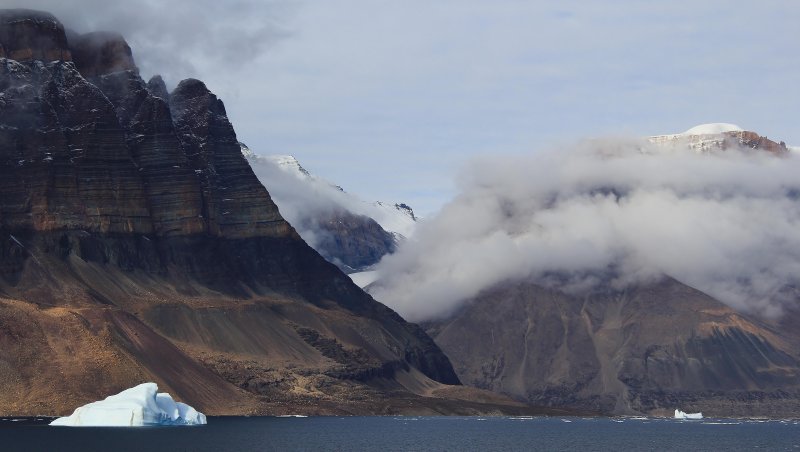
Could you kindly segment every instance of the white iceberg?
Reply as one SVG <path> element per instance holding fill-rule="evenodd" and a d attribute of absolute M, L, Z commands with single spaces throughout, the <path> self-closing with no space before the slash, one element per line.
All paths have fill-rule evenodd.
<path fill-rule="evenodd" d="M 198 425 L 207 423 L 205 415 L 197 411 L 192 407 L 184 403 L 174 401 L 168 393 L 158 393 L 158 386 L 154 383 L 144 383 L 111 396 L 101 401 L 93 402 L 78 408 L 69 417 L 60 417 L 49 424 L 55 426 L 141 426 L 174 425 Z"/>
<path fill-rule="evenodd" d="M 677 409 L 675 411 L 674 417 L 675 419 L 679 419 L 698 420 L 703 419 L 703 417 L 702 413 L 686 413 Z"/>

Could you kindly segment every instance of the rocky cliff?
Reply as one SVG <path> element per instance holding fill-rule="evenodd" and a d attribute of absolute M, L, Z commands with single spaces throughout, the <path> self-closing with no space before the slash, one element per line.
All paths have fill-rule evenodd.
<path fill-rule="evenodd" d="M 210 414 L 305 412 L 479 412 L 481 404 L 463 401 L 468 396 L 443 397 L 458 380 L 446 357 L 425 333 L 367 295 L 308 246 L 282 216 L 242 155 L 222 102 L 199 80 L 184 80 L 170 94 L 158 76 L 146 83 L 139 75 L 129 46 L 116 34 L 68 35 L 56 19 L 45 13 L 20 10 L 0 10 L 0 196 L 0 412 L 7 414 L 65 414 L 74 407 L 146 380 L 156 381 L 164 390 Z M 520 409 L 521 405 L 502 400 L 495 405 Z"/>

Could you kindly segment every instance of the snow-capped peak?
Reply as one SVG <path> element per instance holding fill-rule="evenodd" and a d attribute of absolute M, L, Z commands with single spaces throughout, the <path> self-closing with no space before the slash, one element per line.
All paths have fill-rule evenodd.
<path fill-rule="evenodd" d="M 297 188 L 302 191 L 307 190 L 310 197 L 326 199 L 332 205 L 336 205 L 356 215 L 362 215 L 372 218 L 385 230 L 400 240 L 410 237 L 415 228 L 417 219 L 412 210 L 407 204 L 402 203 L 366 202 L 347 192 L 341 187 L 310 173 L 300 165 L 299 161 L 292 155 L 262 155 L 254 153 L 243 143 L 239 143 L 244 156 L 251 162 L 251 166 L 266 165 L 278 169 L 303 181 Z M 288 210 L 281 206 L 281 202 L 291 202 L 292 197 L 281 198 L 276 191 L 272 196 L 282 210 Z M 267 189 L 273 192 L 268 180 L 262 180 Z M 303 209 L 301 205 L 296 208 Z"/>
<path fill-rule="evenodd" d="M 681 135 L 708 135 L 719 134 L 727 132 L 739 132 L 744 130 L 736 125 L 728 123 L 709 123 L 695 126 L 682 133 Z"/>
<path fill-rule="evenodd" d="M 269 155 L 267 156 L 263 156 L 263 158 L 273 163 L 283 170 L 295 174 L 297 177 L 304 178 L 312 177 L 308 171 L 300 165 L 299 161 L 293 155 Z"/>
<path fill-rule="evenodd" d="M 256 157 L 256 155 L 248 146 L 241 142 L 239 142 L 239 147 L 240 145 L 241 152 L 245 158 L 249 160 L 257 158 Z"/>
<path fill-rule="evenodd" d="M 792 151 L 784 142 L 778 142 L 771 140 L 752 131 L 747 131 L 736 125 L 728 123 L 709 123 L 693 127 L 682 133 L 654 136 L 647 138 L 650 142 L 659 145 L 684 147 L 700 152 L 723 150 L 733 147 L 738 147 L 744 149 L 760 149 L 777 155 Z"/>

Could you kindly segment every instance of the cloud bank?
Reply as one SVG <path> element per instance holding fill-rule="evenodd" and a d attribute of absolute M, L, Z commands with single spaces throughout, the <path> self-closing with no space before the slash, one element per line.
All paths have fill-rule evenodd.
<path fill-rule="evenodd" d="M 293 8 L 290 0 L 238 0 L 232 1 L 192 0 L 129 0 L 122 2 L 99 0 L 80 0 L 67 2 L 51 0 L 27 0 L 11 7 L 21 7 L 51 12 L 69 28 L 81 33 L 93 31 L 113 31 L 121 33 L 133 49 L 135 61 L 145 76 L 160 74 L 173 86 L 183 78 L 198 77 L 223 71 L 239 70 L 261 56 L 275 42 L 289 34 L 282 24 Z"/>
<path fill-rule="evenodd" d="M 475 159 L 459 177 L 459 195 L 435 217 L 419 226 L 416 235 L 378 265 L 379 283 L 370 293 L 412 322 L 445 316 L 482 290 L 509 279 L 534 278 L 545 284 L 554 274 L 574 291 L 607 279 L 618 288 L 668 275 L 709 294 L 736 309 L 767 315 L 779 315 L 782 301 L 781 290 L 800 278 L 800 156 L 781 157 L 746 149 L 707 153 L 625 139 L 586 141 L 575 146 L 529 156 L 507 156 Z"/>

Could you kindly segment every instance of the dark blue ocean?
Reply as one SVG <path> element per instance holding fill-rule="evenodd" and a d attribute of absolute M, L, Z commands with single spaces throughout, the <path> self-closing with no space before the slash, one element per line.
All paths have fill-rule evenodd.
<path fill-rule="evenodd" d="M 726 451 L 731 450 L 800 451 L 800 421 L 725 420 L 679 421 L 667 419 L 620 418 L 465 417 L 319 417 L 297 418 L 262 417 L 211 417 L 206 426 L 184 427 L 97 428 L 49 427 L 46 419 L 0 419 L 0 450 L 5 451 L 289 451 L 514 451 L 547 451 L 570 450 L 588 451 L 649 450 L 678 451 Z"/>

